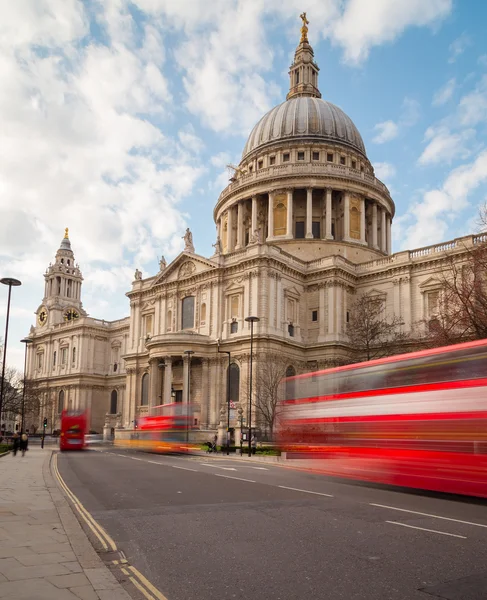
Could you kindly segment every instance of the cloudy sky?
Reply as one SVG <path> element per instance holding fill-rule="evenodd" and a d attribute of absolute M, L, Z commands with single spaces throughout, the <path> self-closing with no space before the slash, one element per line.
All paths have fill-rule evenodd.
<path fill-rule="evenodd" d="M 393 251 L 422 246 L 466 234 L 474 228 L 478 205 L 487 199 L 487 151 L 485 145 L 487 118 L 487 4 L 473 0 L 216 0 L 17 0 L 0 6 L 0 276 L 15 276 L 24 282 L 13 294 L 8 362 L 21 367 L 24 351 L 18 340 L 27 333 L 43 295 L 43 273 L 59 247 L 66 225 L 84 276 L 83 303 L 90 315 L 111 320 L 128 315 L 127 292 L 136 266 L 146 276 L 157 272 L 157 257 L 164 254 L 168 262 L 182 250 L 185 226 L 191 227 L 197 253 L 210 256 L 216 234 L 211 212 L 220 192 L 228 182 L 227 163 L 237 163 L 249 131 L 266 110 L 283 101 L 288 88 L 288 68 L 299 39 L 300 12 L 306 10 L 310 21 L 309 36 L 319 66 L 322 97 L 340 106 L 359 127 L 378 176 L 390 187 L 397 209 L 393 227 Z M 7 288 L 0 289 L 0 336 L 4 332 Z"/>

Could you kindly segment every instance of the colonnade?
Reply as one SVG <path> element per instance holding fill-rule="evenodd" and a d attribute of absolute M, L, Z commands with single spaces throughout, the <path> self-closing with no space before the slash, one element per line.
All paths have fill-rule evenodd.
<path fill-rule="evenodd" d="M 271 191 L 264 195 L 255 195 L 250 199 L 244 199 L 237 202 L 221 215 L 217 223 L 218 233 L 224 253 L 232 252 L 251 244 L 266 241 L 301 239 L 316 239 L 357 243 L 387 254 L 391 254 L 391 216 L 386 207 L 377 201 L 348 191 L 307 187 Z M 295 203 L 303 201 L 303 192 L 305 192 L 305 215 L 301 209 L 298 216 Z"/>

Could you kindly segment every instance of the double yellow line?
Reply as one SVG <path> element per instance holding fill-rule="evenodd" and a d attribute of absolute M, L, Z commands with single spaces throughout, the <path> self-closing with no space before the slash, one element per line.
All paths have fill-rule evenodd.
<path fill-rule="evenodd" d="M 59 471 L 57 463 L 58 457 L 57 452 L 53 456 L 53 471 L 61 487 L 71 501 L 81 517 L 99 541 L 103 548 L 106 552 L 110 551 L 117 552 L 117 548 L 115 542 L 102 526 L 98 523 L 84 507 L 78 498 L 73 494 L 64 481 Z M 169 600 L 158 590 L 153 586 L 147 578 L 134 567 L 125 559 L 120 560 L 113 560 L 112 563 L 120 568 L 123 574 L 128 577 L 132 584 L 149 600 Z"/>

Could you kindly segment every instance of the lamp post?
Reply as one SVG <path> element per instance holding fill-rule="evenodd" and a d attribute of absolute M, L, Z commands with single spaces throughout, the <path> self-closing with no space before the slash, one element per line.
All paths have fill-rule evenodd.
<path fill-rule="evenodd" d="M 230 351 L 220 350 L 220 340 L 218 340 L 218 352 L 223 353 L 228 355 L 227 383 L 227 445 L 226 443 L 227 449 L 227 455 L 229 455 L 230 443 L 230 373 L 231 359 L 231 355 Z"/>
<path fill-rule="evenodd" d="M 187 350 L 183 352 L 188 356 L 188 365 L 187 388 L 187 402 L 186 413 L 187 411 L 186 418 L 186 441 L 187 447 L 189 444 L 189 415 L 190 393 L 190 381 L 191 361 L 191 357 L 195 352 L 191 350 Z"/>
<path fill-rule="evenodd" d="M 8 338 L 9 316 L 10 311 L 11 289 L 12 287 L 16 287 L 21 285 L 20 281 L 16 279 L 8 277 L 0 279 L 0 283 L 9 286 L 7 305 L 6 321 L 4 341 L 3 361 L 2 368 L 2 375 L 0 385 L 0 430 L 1 432 L 2 420 L 2 412 L 4 396 L 4 392 L 5 372 L 6 364 L 7 344 Z"/>
<path fill-rule="evenodd" d="M 250 365 L 249 388 L 249 428 L 248 451 L 248 455 L 250 458 L 252 454 L 251 449 L 252 425 L 251 421 L 252 415 L 252 386 L 253 364 L 253 327 L 255 322 L 259 322 L 261 320 L 257 317 L 253 316 L 245 317 L 245 321 L 250 322 L 251 329 L 250 344 Z"/>
<path fill-rule="evenodd" d="M 23 384 L 22 401 L 21 424 L 21 434 L 25 433 L 24 432 L 24 427 L 25 405 L 25 400 L 26 378 L 26 372 L 27 350 L 27 346 L 34 341 L 30 338 L 26 337 L 20 341 L 25 344 L 24 363 Z"/>

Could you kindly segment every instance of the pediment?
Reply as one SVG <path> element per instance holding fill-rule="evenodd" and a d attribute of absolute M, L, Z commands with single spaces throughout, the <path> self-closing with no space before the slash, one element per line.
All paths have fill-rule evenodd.
<path fill-rule="evenodd" d="M 182 251 L 166 268 L 155 277 L 151 287 L 161 283 L 184 280 L 204 272 L 208 272 L 216 269 L 217 265 L 211 261 L 199 255 Z"/>
<path fill-rule="evenodd" d="M 384 290 L 380 290 L 376 288 L 374 288 L 366 292 L 367 297 L 368 296 L 377 297 L 379 296 L 382 297 L 387 296 L 387 294 Z"/>
<path fill-rule="evenodd" d="M 435 277 L 431 277 L 424 281 L 424 282 L 420 283 L 418 287 L 421 289 L 427 289 L 440 288 L 442 285 L 440 281 Z"/>
<path fill-rule="evenodd" d="M 299 297 L 302 295 L 302 292 L 298 290 L 295 286 L 293 286 L 285 289 L 285 292 L 287 295 Z"/>

